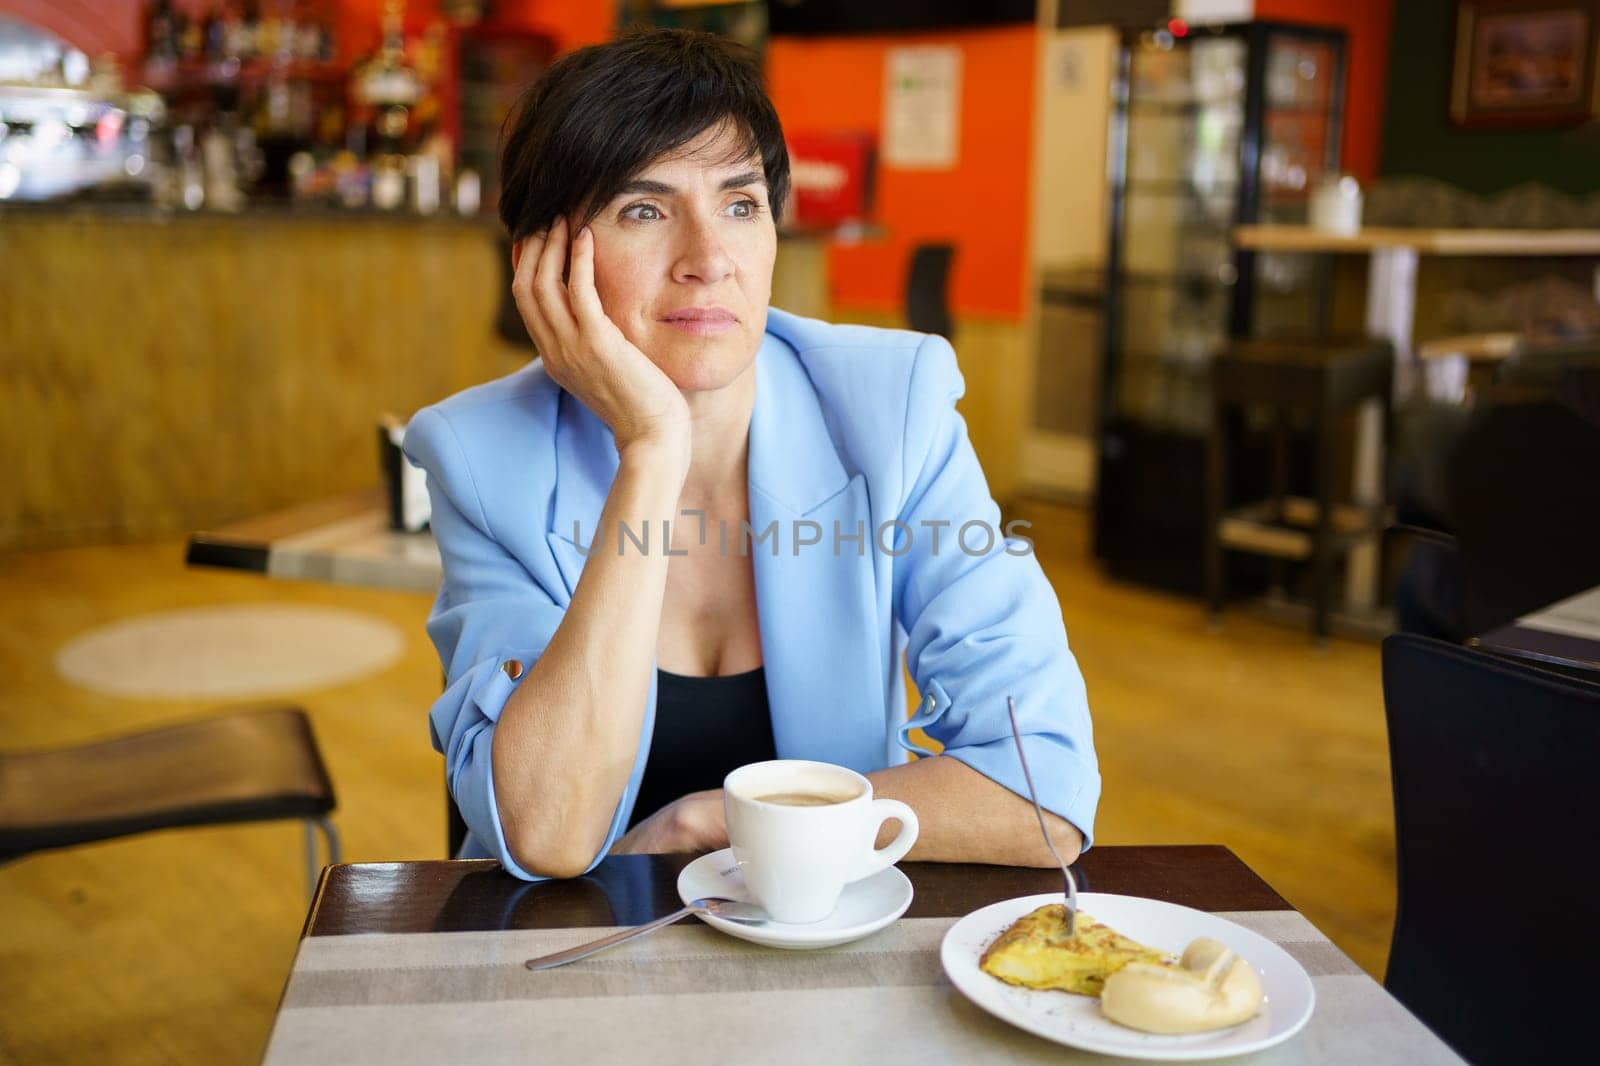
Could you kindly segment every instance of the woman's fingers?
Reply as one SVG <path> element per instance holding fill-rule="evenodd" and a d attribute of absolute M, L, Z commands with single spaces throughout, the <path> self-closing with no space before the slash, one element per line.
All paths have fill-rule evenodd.
<path fill-rule="evenodd" d="M 523 238 L 514 268 L 511 286 L 513 299 L 525 326 L 539 351 L 543 353 L 548 349 L 553 338 L 534 293 L 534 281 L 541 252 L 546 244 L 547 234 L 542 231 Z"/>
<path fill-rule="evenodd" d="M 558 217 L 552 225 L 539 256 L 533 286 L 534 296 L 558 343 L 565 345 L 576 341 L 576 327 L 564 282 L 569 247 L 568 226 L 565 217 Z"/>
<path fill-rule="evenodd" d="M 602 308 L 594 282 L 594 241 L 592 231 L 586 226 L 580 229 L 572 241 L 571 261 L 567 288 L 571 307 L 580 330 L 594 334 L 611 324 Z"/>

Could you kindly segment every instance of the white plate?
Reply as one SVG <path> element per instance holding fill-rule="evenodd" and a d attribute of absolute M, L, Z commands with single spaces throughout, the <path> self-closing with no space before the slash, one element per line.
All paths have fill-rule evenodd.
<path fill-rule="evenodd" d="M 1280 947 L 1260 935 L 1215 915 L 1170 903 L 1122 895 L 1083 892 L 1079 897 L 1081 911 L 1140 943 L 1178 956 L 1195 937 L 1210 936 L 1233 949 L 1256 969 L 1263 987 L 1264 1003 L 1258 1016 L 1237 1026 L 1208 1033 L 1177 1035 L 1147 1034 L 1115 1024 L 1101 1015 L 1098 998 L 1051 990 L 1032 990 L 1009 985 L 979 970 L 981 953 L 1010 923 L 1044 904 L 1062 902 L 1060 892 L 1001 901 L 965 916 L 948 931 L 941 946 L 941 964 L 952 983 L 979 1007 L 1022 1029 L 1059 1043 L 1099 1053 L 1140 1059 L 1169 1061 L 1198 1060 L 1250 1053 L 1275 1045 L 1298 1032 L 1310 1020 L 1316 996 L 1306 971 Z"/>
<path fill-rule="evenodd" d="M 838 945 L 864 937 L 891 924 L 903 914 L 914 898 L 910 880 L 896 867 L 892 866 L 846 887 L 835 910 L 829 917 L 816 923 L 792 924 L 770 921 L 754 925 L 737 923 L 703 914 L 700 920 L 730 935 L 766 946 L 794 949 L 814 949 Z M 695 899 L 716 896 L 749 902 L 750 898 L 730 848 L 699 857 L 681 871 L 677 884 L 678 895 L 686 904 Z"/>

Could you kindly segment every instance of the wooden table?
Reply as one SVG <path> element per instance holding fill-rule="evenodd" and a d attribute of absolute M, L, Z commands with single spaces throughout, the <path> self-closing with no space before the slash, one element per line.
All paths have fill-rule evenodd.
<path fill-rule="evenodd" d="M 438 548 L 430 532 L 406 533 L 391 530 L 382 489 L 372 489 L 302 505 L 190 536 L 186 558 L 187 564 L 253 571 L 274 577 L 434 593 L 443 575 Z"/>
<path fill-rule="evenodd" d="M 1353 235 L 1343 235 L 1303 225 L 1254 224 L 1235 227 L 1235 241 L 1243 248 L 1291 252 L 1381 252 L 1401 248 L 1428 255 L 1513 257 L 1600 256 L 1600 230 L 1522 229 L 1460 229 L 1392 227 L 1363 227 Z"/>
<path fill-rule="evenodd" d="M 1404 399 L 1416 389 L 1418 365 L 1413 346 L 1417 272 L 1420 256 L 1525 257 L 1600 257 L 1600 230 L 1507 230 L 1364 227 L 1354 235 L 1341 235 L 1306 226 L 1257 224 L 1234 227 L 1233 240 L 1238 247 L 1252 251 L 1292 253 L 1364 254 L 1369 256 L 1366 323 L 1368 333 L 1390 339 L 1396 351 L 1395 397 Z M 1359 504 L 1375 505 L 1382 497 L 1381 410 L 1377 403 L 1369 403 L 1360 414 L 1354 470 L 1354 495 Z M 1346 583 L 1346 601 L 1357 611 L 1370 611 L 1377 603 L 1377 547 L 1374 540 L 1350 552 Z M 1464 360 L 1459 370 L 1464 382 Z"/>
<path fill-rule="evenodd" d="M 585 878 L 537 883 L 519 882 L 490 861 L 449 861 L 331 866 L 313 901 L 266 1053 L 267 1062 L 331 1061 L 347 1066 L 466 1060 L 477 1066 L 501 1062 L 875 1062 L 1104 1062 L 1022 1033 L 980 1011 L 949 986 L 938 965 L 937 942 L 958 917 L 998 900 L 1060 890 L 1059 872 L 994 866 L 902 863 L 917 892 L 910 909 L 896 924 L 864 940 L 819 952 L 792 953 L 746 945 L 691 920 L 560 970 L 530 976 L 520 959 L 584 941 L 606 926 L 640 924 L 677 908 L 676 878 L 691 856 L 610 856 Z M 1226 848 L 1214 846 L 1095 847 L 1074 866 L 1085 891 L 1139 895 L 1220 913 L 1277 941 L 1312 974 L 1319 1004 L 1306 1030 L 1251 1062 L 1457 1063 L 1459 1059 Z"/>
<path fill-rule="evenodd" d="M 1371 334 L 1392 340 L 1397 354 L 1395 393 L 1402 398 L 1412 392 L 1416 371 L 1413 343 L 1417 267 L 1421 256 L 1473 257 L 1600 257 L 1600 230 L 1512 230 L 1364 227 L 1353 235 L 1342 235 L 1302 225 L 1254 224 L 1235 227 L 1232 240 L 1240 248 L 1253 251 L 1292 253 L 1363 254 L 1370 256 L 1365 325 Z"/>

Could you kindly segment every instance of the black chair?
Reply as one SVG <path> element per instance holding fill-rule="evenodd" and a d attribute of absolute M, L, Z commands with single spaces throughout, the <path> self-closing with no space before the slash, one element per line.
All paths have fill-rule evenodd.
<path fill-rule="evenodd" d="M 306 714 L 296 707 L 274 707 L 240 711 L 62 749 L 27 752 L 0 752 L 0 864 L 37 852 L 168 828 L 297 818 L 305 822 L 308 883 L 313 892 L 319 869 L 315 832 L 322 831 L 330 864 L 339 862 L 339 841 L 328 816 L 336 806 L 334 791 Z"/>
<path fill-rule="evenodd" d="M 1397 630 L 1458 643 L 1471 635 L 1463 629 L 1459 554 L 1455 538 L 1456 521 L 1450 483 L 1456 449 L 1470 424 L 1473 409 L 1460 404 L 1423 401 L 1409 404 L 1395 411 L 1392 430 L 1394 440 L 1389 467 L 1388 496 L 1393 503 L 1395 524 L 1387 530 L 1386 556 L 1391 543 L 1404 544 L 1403 563 L 1399 566 L 1392 597 Z"/>
<path fill-rule="evenodd" d="M 1335 483 L 1341 466 L 1339 425 L 1369 399 L 1380 401 L 1387 416 L 1393 368 L 1393 347 L 1387 340 L 1360 337 L 1347 339 L 1241 340 L 1233 342 L 1211 362 L 1213 416 L 1207 451 L 1205 577 L 1207 599 L 1214 618 L 1227 602 L 1226 551 L 1245 552 L 1311 564 L 1313 582 L 1312 629 L 1318 640 L 1327 637 L 1336 558 L 1354 546 L 1382 532 L 1384 507 L 1337 503 Z M 1273 425 L 1273 471 L 1268 499 L 1234 504 L 1228 478 L 1235 435 L 1231 428 L 1250 408 L 1267 410 Z M 1295 421 L 1309 423 L 1315 454 L 1310 498 L 1290 494 L 1289 439 Z"/>
<path fill-rule="evenodd" d="M 1462 629 L 1467 636 L 1479 635 L 1535 610 L 1600 584 L 1600 428 L 1562 404 L 1550 403 L 1497 405 L 1476 413 L 1454 452 L 1450 485 L 1462 590 Z"/>
<path fill-rule="evenodd" d="M 1600 746 L 1600 686 L 1427 638 L 1398 634 L 1384 640 L 1382 669 L 1394 791 L 1398 873 L 1398 911 L 1385 983 L 1389 991 L 1471 1063 L 1569 1062 L 1562 1055 L 1590 1039 L 1594 959 L 1600 951 L 1600 924 L 1595 921 L 1591 878 L 1586 873 L 1595 814 L 1600 813 L 1600 782 L 1593 765 Z"/>
<path fill-rule="evenodd" d="M 1419 403 L 1396 413 L 1397 442 L 1391 489 L 1398 525 L 1393 531 L 1412 538 L 1395 592 L 1396 616 L 1402 630 L 1459 642 L 1502 625 L 1525 613 L 1600 583 L 1600 560 L 1589 546 L 1600 540 L 1600 480 L 1594 472 L 1600 459 L 1600 349 L 1593 343 L 1526 346 L 1498 366 L 1477 408 Z"/>
<path fill-rule="evenodd" d="M 936 334 L 951 340 L 954 328 L 948 305 L 948 286 L 955 250 L 951 244 L 922 244 L 914 247 L 909 270 L 906 297 L 906 315 L 909 328 L 919 332 Z"/>

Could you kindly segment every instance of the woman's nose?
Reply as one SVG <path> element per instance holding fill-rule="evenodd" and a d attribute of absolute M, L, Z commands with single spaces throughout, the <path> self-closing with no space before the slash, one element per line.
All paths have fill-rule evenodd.
<path fill-rule="evenodd" d="M 683 281 L 717 282 L 726 279 L 734 272 L 734 263 L 719 235 L 714 222 L 710 220 L 692 220 L 684 229 L 682 235 L 683 244 L 675 268 L 675 279 Z"/>

